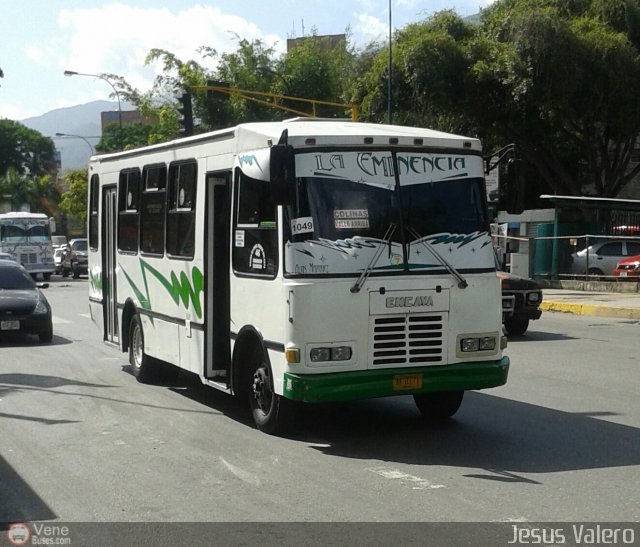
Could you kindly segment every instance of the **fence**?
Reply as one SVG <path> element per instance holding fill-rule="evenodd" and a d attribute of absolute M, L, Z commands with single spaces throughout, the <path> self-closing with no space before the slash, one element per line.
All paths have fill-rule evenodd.
<path fill-rule="evenodd" d="M 503 267 L 508 270 L 514 263 L 516 256 L 522 260 L 528 261 L 528 276 L 536 278 L 557 279 L 594 279 L 614 281 L 640 281 L 640 232 L 635 235 L 610 235 L 590 234 L 559 236 L 539 236 L 526 238 L 493 234 L 497 248 L 505 249 Z M 636 257 L 637 266 L 615 271 L 619 261 L 631 257 Z M 525 251 L 516 253 L 508 252 L 514 248 Z"/>

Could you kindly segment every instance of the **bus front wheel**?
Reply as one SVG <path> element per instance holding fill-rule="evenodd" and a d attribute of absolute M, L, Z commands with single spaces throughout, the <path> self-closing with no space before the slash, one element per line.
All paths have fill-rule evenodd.
<path fill-rule="evenodd" d="M 416 405 L 425 418 L 437 420 L 449 418 L 455 414 L 461 405 L 464 394 L 464 391 L 450 391 L 446 392 L 426 393 L 414 394 L 413 397 Z"/>
<path fill-rule="evenodd" d="M 262 351 L 257 351 L 254 360 L 253 370 L 250 376 L 251 382 L 249 389 L 249 401 L 254 421 L 258 429 L 268 434 L 276 435 L 285 433 L 291 428 L 295 412 L 294 403 L 282 396 L 275 393 L 273 385 L 273 375 L 270 365 L 262 355 Z"/>

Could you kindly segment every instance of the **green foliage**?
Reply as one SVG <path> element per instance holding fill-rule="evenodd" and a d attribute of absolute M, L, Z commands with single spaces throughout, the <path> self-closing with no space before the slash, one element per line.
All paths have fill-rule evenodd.
<path fill-rule="evenodd" d="M 38 132 L 28 128 L 18 122 L 6 119 L 0 119 L 0 176 L 5 175 L 10 168 L 20 175 L 28 174 L 34 176 L 39 176 L 49 173 L 54 163 L 54 142 L 49 138 L 45 137 Z"/>
<path fill-rule="evenodd" d="M 127 136 L 105 135 L 102 151 L 169 140 L 178 136 L 180 121 L 177 98 L 188 88 L 205 85 L 210 79 L 238 89 L 358 105 L 362 120 L 387 122 L 389 101 L 394 123 L 422 126 L 481 137 L 488 151 L 515 142 L 526 174 L 538 193 L 591 194 L 614 198 L 640 170 L 630 159 L 640 132 L 640 4 L 635 0 L 499 0 L 482 11 L 479 24 L 468 23 L 450 9 L 396 31 L 392 41 L 391 72 L 389 65 L 389 44 L 373 43 L 357 52 L 348 43 L 333 47 L 315 33 L 279 57 L 261 41 L 238 40 L 237 51 L 222 54 L 203 46 L 198 52 L 202 59 L 183 61 L 167 50 L 151 50 L 146 62 L 162 62 L 163 71 L 150 90 L 142 94 L 114 75 L 106 75 L 115 82 L 125 100 L 134 103 L 145 117 L 156 120 L 154 126 Z M 216 100 L 192 89 L 196 133 L 252 121 L 281 119 L 293 115 L 235 95 Z M 298 110 L 308 110 L 308 105 L 283 100 L 279 104 Z M 317 116 L 345 116 L 346 112 L 319 109 Z"/>
<path fill-rule="evenodd" d="M 88 174 L 87 169 L 81 169 L 77 170 L 70 170 L 66 171 L 62 179 L 61 184 L 66 189 L 63 194 L 60 204 L 60 208 L 69 218 L 77 220 L 79 224 L 83 225 L 86 223 L 87 211 L 87 202 Z"/>
<path fill-rule="evenodd" d="M 136 148 L 150 144 L 150 139 L 153 129 L 151 125 L 146 125 L 138 122 L 136 123 L 125 124 L 121 127 L 117 124 L 110 124 L 104 127 L 101 139 L 95 148 L 98 153 L 107 153 Z"/>
<path fill-rule="evenodd" d="M 32 212 L 41 212 L 54 217 L 60 197 L 53 178 L 48 175 L 37 176 L 21 174 L 13 167 L 9 167 L 7 171 L 0 178 L 0 200 L 8 200 L 11 210 L 17 211 L 26 206 Z"/>

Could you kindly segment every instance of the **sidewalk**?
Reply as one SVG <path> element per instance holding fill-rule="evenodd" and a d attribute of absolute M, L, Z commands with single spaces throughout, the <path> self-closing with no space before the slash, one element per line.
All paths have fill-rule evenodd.
<path fill-rule="evenodd" d="M 543 288 L 543 301 L 540 307 L 544 311 L 562 312 L 583 315 L 589 315 L 605 317 L 613 317 L 640 320 L 640 293 L 587 292 L 574 290 Z"/>

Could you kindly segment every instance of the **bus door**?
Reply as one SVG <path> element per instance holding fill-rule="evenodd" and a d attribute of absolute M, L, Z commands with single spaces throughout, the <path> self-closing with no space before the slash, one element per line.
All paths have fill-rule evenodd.
<path fill-rule="evenodd" d="M 220 172 L 206 173 L 205 236 L 204 277 L 205 281 L 204 294 L 205 334 L 205 363 L 204 376 L 212 380 L 230 384 L 230 254 L 229 248 L 230 216 L 230 188 L 231 172 Z"/>
<path fill-rule="evenodd" d="M 102 281 L 103 301 L 104 341 L 119 344 L 119 333 L 118 324 L 116 278 L 115 271 L 117 266 L 116 255 L 117 213 L 117 190 L 116 186 L 103 187 L 102 202 L 103 206 L 102 213 L 102 237 L 101 241 L 102 255 Z"/>

